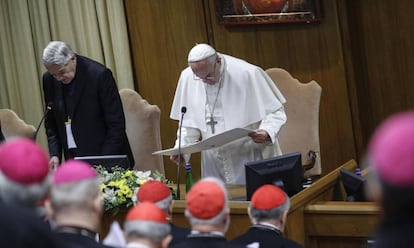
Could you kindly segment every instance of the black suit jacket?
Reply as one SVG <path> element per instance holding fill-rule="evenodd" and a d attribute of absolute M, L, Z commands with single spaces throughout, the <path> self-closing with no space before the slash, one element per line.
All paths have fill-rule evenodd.
<path fill-rule="evenodd" d="M 78 234 L 66 233 L 57 232 L 55 235 L 60 248 L 78 248 L 82 247 L 95 248 L 115 248 L 111 246 L 107 246 L 96 241 L 96 240 L 89 237 Z"/>
<path fill-rule="evenodd" d="M 191 229 L 177 226 L 172 223 L 170 223 L 172 239 L 170 243 L 169 242 L 169 246 L 172 246 L 185 240 L 186 240 L 187 236 L 191 233 Z"/>
<path fill-rule="evenodd" d="M 0 127 L 0 143 L 5 140 L 5 138 L 1 130 L 1 125 Z"/>
<path fill-rule="evenodd" d="M 183 241 L 168 247 L 175 248 L 222 248 L 220 247 L 227 248 L 236 248 L 245 247 L 244 245 L 236 244 L 232 244 L 227 241 L 224 237 L 212 236 L 214 237 L 195 237 L 190 235 L 187 239 Z"/>
<path fill-rule="evenodd" d="M 46 223 L 41 220 L 31 209 L 27 209 L 16 205 L 9 205 L 0 201 L 0 247 L 26 248 L 27 247 L 48 247 L 46 248 L 60 247 L 54 235 Z"/>
<path fill-rule="evenodd" d="M 280 232 L 266 228 L 262 228 L 254 226 L 252 226 L 247 232 L 236 238 L 231 241 L 231 243 L 236 244 L 240 244 L 247 245 L 255 242 L 260 244 L 260 248 L 302 248 L 301 245 L 291 240 L 282 237 Z"/>
<path fill-rule="evenodd" d="M 52 106 L 50 111 L 47 115 L 45 121 L 45 125 L 48 141 L 49 152 L 51 156 L 58 156 L 61 160 L 62 152 L 66 159 L 76 156 L 85 156 L 108 155 L 127 154 L 132 167 L 134 163 L 125 130 L 125 118 L 119 93 L 111 71 L 103 65 L 97 62 L 82 56 L 77 55 L 76 74 L 71 84 L 74 84 L 74 96 L 71 98 L 73 103 L 71 109 L 66 109 L 63 93 L 63 87 L 61 82 L 56 80 L 49 72 L 44 73 L 43 78 L 43 86 L 45 103 Z M 77 148 L 69 151 L 67 143 L 66 129 L 65 123 L 70 115 L 71 121 L 72 131 Z"/>

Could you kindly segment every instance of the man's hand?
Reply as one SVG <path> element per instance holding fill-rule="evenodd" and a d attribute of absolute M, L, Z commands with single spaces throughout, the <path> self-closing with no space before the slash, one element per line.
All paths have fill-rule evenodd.
<path fill-rule="evenodd" d="M 170 160 L 174 162 L 175 164 L 179 164 L 179 163 L 184 166 L 185 162 L 185 160 L 183 156 L 184 155 L 177 156 L 179 155 L 171 155 L 170 158 Z"/>
<path fill-rule="evenodd" d="M 49 163 L 49 167 L 50 171 L 54 171 L 58 168 L 59 162 L 59 158 L 56 156 L 52 156 L 50 159 Z"/>
<path fill-rule="evenodd" d="M 268 144 L 269 142 L 272 143 L 271 139 L 267 132 L 264 130 L 258 129 L 248 134 L 253 140 L 256 143 L 264 143 Z"/>

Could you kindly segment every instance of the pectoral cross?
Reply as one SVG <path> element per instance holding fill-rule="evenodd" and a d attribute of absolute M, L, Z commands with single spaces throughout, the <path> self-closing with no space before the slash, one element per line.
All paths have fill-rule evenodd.
<path fill-rule="evenodd" d="M 211 126 L 212 134 L 216 133 L 215 132 L 215 124 L 217 124 L 217 121 L 214 121 L 214 120 L 213 116 L 210 116 L 210 121 L 206 123 L 208 124 L 206 125 L 210 125 Z"/>

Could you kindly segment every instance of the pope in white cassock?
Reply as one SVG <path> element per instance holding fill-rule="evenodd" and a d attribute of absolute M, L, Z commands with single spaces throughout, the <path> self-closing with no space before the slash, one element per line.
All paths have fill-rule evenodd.
<path fill-rule="evenodd" d="M 214 48 L 206 44 L 198 44 L 189 51 L 188 60 L 189 66 L 182 71 L 178 83 L 170 115 L 171 119 L 180 121 L 182 108 L 184 105 L 187 110 L 182 122 L 181 138 L 181 145 L 193 143 L 234 128 L 246 128 L 254 130 L 248 137 L 241 138 L 220 147 L 202 151 L 201 156 L 201 177 L 213 176 L 222 180 L 227 184 L 245 184 L 245 170 L 244 165 L 248 162 L 281 155 L 281 151 L 277 138 L 277 134 L 287 119 L 283 106 L 286 101 L 271 79 L 263 69 L 237 58 L 228 55 L 217 53 Z M 171 160 L 178 163 L 178 156 L 170 156 Z M 176 147 L 178 146 L 179 130 L 177 136 Z"/>

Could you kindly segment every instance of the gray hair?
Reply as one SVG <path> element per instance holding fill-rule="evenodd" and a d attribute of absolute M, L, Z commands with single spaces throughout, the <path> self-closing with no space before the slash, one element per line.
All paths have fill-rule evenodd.
<path fill-rule="evenodd" d="M 154 204 L 155 204 L 161 209 L 165 212 L 168 213 L 170 205 L 171 205 L 172 200 L 172 196 L 170 193 L 170 195 L 163 199 L 157 202 L 154 202 Z M 138 201 L 138 205 L 140 203 L 142 203 Z"/>
<path fill-rule="evenodd" d="M 48 65 L 64 65 L 68 63 L 72 57 L 74 53 L 73 51 L 67 43 L 60 41 L 51 41 L 44 50 L 42 60 L 43 60 L 43 64 Z"/>
<path fill-rule="evenodd" d="M 144 238 L 149 239 L 154 242 L 159 243 L 167 236 L 170 234 L 171 228 L 169 224 L 163 223 L 157 223 L 150 221 L 144 221 L 138 220 L 140 221 L 126 221 L 124 225 L 124 230 L 127 241 L 136 238 Z"/>
<path fill-rule="evenodd" d="M 67 183 L 58 185 L 52 185 L 50 192 L 50 197 L 52 206 L 57 212 L 61 211 L 65 211 L 65 209 L 84 209 L 88 212 L 90 207 L 92 207 L 94 199 L 100 194 L 100 180 L 97 176 L 96 178 L 89 179 L 78 182 Z"/>
<path fill-rule="evenodd" d="M 44 199 L 48 192 L 50 183 L 49 176 L 48 176 L 41 182 L 27 185 L 18 183 L 7 178 L 4 174 L 0 172 L 0 197 L 3 202 L 10 204 L 15 204 L 20 206 L 32 208 L 36 208 L 38 202 Z"/>
<path fill-rule="evenodd" d="M 288 211 L 290 208 L 290 200 L 288 196 L 286 194 L 286 200 L 281 206 L 267 210 L 263 210 L 255 208 L 250 204 L 250 210 L 251 218 L 253 223 L 257 223 L 261 221 L 273 219 L 277 219 L 276 220 L 281 218 L 284 212 Z"/>
<path fill-rule="evenodd" d="M 222 181 L 216 178 L 212 177 L 207 177 L 199 181 L 208 181 L 216 183 L 222 190 L 224 192 L 225 200 L 225 204 L 223 208 L 219 214 L 214 217 L 210 219 L 200 219 L 193 216 L 190 211 L 186 209 L 185 211 L 185 215 L 189 220 L 189 221 L 192 226 L 200 224 L 201 225 L 222 225 L 227 215 L 228 203 L 228 196 L 227 191 Z"/>
<path fill-rule="evenodd" d="M 211 56 L 207 58 L 209 62 L 210 62 L 213 66 L 216 61 L 217 61 L 218 57 L 218 54 L 216 53 Z"/>

